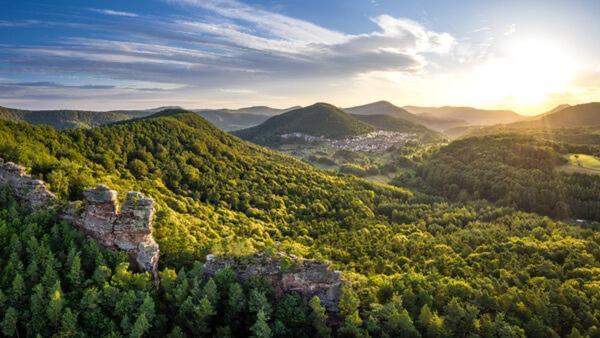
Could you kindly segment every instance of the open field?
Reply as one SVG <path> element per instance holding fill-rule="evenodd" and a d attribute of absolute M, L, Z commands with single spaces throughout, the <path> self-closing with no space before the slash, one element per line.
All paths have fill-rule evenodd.
<path fill-rule="evenodd" d="M 560 167 L 561 170 L 568 172 L 576 172 L 588 174 L 595 174 L 600 175 L 600 158 L 594 156 L 583 154 L 569 154 L 565 156 L 569 161 L 569 163 L 565 165 Z"/>

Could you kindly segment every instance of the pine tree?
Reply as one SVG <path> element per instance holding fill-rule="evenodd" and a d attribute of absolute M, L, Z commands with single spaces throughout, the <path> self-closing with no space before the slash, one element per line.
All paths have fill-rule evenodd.
<path fill-rule="evenodd" d="M 361 328 L 362 324 L 362 320 L 359 315 L 358 311 L 354 311 L 353 313 L 346 317 L 342 326 L 339 331 L 340 335 L 343 337 L 363 337 L 364 333 Z"/>
<path fill-rule="evenodd" d="M 64 304 L 64 300 L 62 290 L 60 286 L 60 282 L 57 281 L 53 287 L 50 292 L 50 298 L 47 309 L 46 308 L 46 313 L 50 322 L 54 327 L 58 327 L 62 314 Z"/>
<path fill-rule="evenodd" d="M 82 282 L 83 275 L 81 269 L 81 260 L 79 254 L 75 254 L 70 261 L 70 265 L 66 277 L 70 287 L 74 290 L 78 290 Z"/>
<path fill-rule="evenodd" d="M 339 302 L 340 313 L 344 318 L 354 313 L 358 309 L 360 302 L 358 298 L 352 289 L 348 287 L 344 287 L 341 291 Z"/>
<path fill-rule="evenodd" d="M 252 289 L 249 296 L 248 307 L 250 312 L 257 313 L 262 310 L 267 320 L 270 318 L 271 312 L 271 306 L 264 292 L 260 291 L 256 289 Z"/>
<path fill-rule="evenodd" d="M 147 331 L 150 327 L 150 324 L 148 320 L 145 315 L 146 314 L 141 313 L 137 318 L 131 329 L 129 336 L 131 338 L 138 338 L 143 336 Z"/>
<path fill-rule="evenodd" d="M 216 283 L 215 282 L 211 277 L 204 286 L 203 290 L 204 294 L 210 302 L 212 306 L 216 308 L 219 303 L 219 295 Z"/>
<path fill-rule="evenodd" d="M 10 305 L 17 309 L 21 309 L 23 305 L 23 300 L 25 293 L 25 284 L 22 275 L 18 272 L 13 279 L 11 289 L 9 295 L 10 295 L 9 302 Z"/>
<path fill-rule="evenodd" d="M 244 310 L 246 301 L 244 293 L 242 288 L 239 283 L 232 283 L 229 288 L 227 306 L 227 314 L 226 312 L 227 319 L 230 323 L 237 318 L 240 313 Z"/>
<path fill-rule="evenodd" d="M 155 316 L 155 305 L 154 301 L 151 296 L 147 293 L 146 294 L 140 307 L 139 311 L 140 315 L 144 314 L 148 321 L 151 322 L 154 320 Z"/>
<path fill-rule="evenodd" d="M 46 297 L 43 286 L 41 284 L 37 284 L 33 289 L 33 292 L 30 298 L 30 305 L 29 309 L 31 314 L 31 318 L 27 323 L 28 334 L 39 334 L 44 335 L 46 330 L 47 322 L 47 317 L 46 312 L 47 302 Z"/>
<path fill-rule="evenodd" d="M 78 334 L 77 317 L 77 313 L 72 311 L 70 308 L 66 308 L 62 316 L 61 321 L 59 336 L 62 337 L 76 337 Z"/>
<path fill-rule="evenodd" d="M 267 317 L 262 309 L 258 311 L 256 321 L 249 330 L 252 332 L 252 337 L 259 338 L 271 338 L 271 330 L 267 322 Z"/>
<path fill-rule="evenodd" d="M 18 337 L 19 335 L 17 323 L 18 323 L 18 313 L 16 309 L 10 306 L 6 311 L 3 319 L 1 325 L 2 329 L 2 333 L 6 336 L 11 337 L 16 336 Z"/>
<path fill-rule="evenodd" d="M 432 314 L 430 309 L 428 305 L 424 304 L 421 309 L 418 317 L 417 322 L 418 325 L 421 330 L 425 331 L 432 317 Z"/>
<path fill-rule="evenodd" d="M 414 326 L 413 322 L 407 310 L 403 309 L 398 318 L 397 326 L 399 330 L 398 335 L 400 337 L 408 337 L 415 338 L 421 336 Z"/>
<path fill-rule="evenodd" d="M 309 301 L 309 305 L 312 311 L 311 314 L 311 318 L 313 327 L 317 333 L 317 336 L 322 337 L 331 337 L 331 329 L 326 325 L 327 317 L 325 308 L 321 305 L 319 297 L 315 296 Z"/>

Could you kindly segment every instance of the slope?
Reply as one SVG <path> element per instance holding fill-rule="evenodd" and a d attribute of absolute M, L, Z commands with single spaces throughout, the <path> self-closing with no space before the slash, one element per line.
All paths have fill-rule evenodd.
<path fill-rule="evenodd" d="M 379 101 L 363 105 L 344 109 L 344 110 L 350 114 L 363 115 L 386 115 L 405 120 L 411 122 L 424 125 L 437 131 L 452 127 L 459 125 L 465 124 L 465 122 L 457 119 L 441 118 L 430 116 L 419 116 L 408 111 L 407 110 L 394 105 L 387 101 Z"/>
<path fill-rule="evenodd" d="M 361 121 L 373 126 L 378 129 L 382 130 L 406 133 L 413 133 L 423 142 L 429 142 L 440 141 L 444 139 L 444 135 L 428 128 L 420 124 L 408 121 L 401 118 L 397 118 L 389 115 L 351 115 Z"/>
<path fill-rule="evenodd" d="M 505 126 L 509 128 L 538 128 L 547 129 L 558 128 L 587 127 L 600 125 L 600 102 L 594 102 L 565 107 L 556 111 L 552 111 L 541 116 L 533 120 L 511 123 Z"/>
<path fill-rule="evenodd" d="M 471 125 L 491 125 L 501 123 L 507 123 L 517 121 L 523 119 L 524 117 L 512 111 L 506 110 L 491 110 L 479 109 L 471 107 L 456 107 L 452 106 L 436 107 L 405 106 L 403 108 L 412 113 L 425 118 L 429 117 L 462 120 Z"/>
<path fill-rule="evenodd" d="M 283 251 L 302 256 L 327 261 L 340 270 L 358 292 L 345 291 L 342 317 L 348 315 L 346 330 L 355 329 L 353 336 L 381 336 L 383 331 L 395 336 L 401 334 L 393 323 L 400 317 L 406 324 L 429 312 L 437 316 L 434 329 L 449 336 L 486 335 L 497 326 L 516 335 L 536 335 L 540 330 L 561 336 L 569 333 L 575 327 L 590 335 L 599 316 L 595 308 L 595 272 L 599 267 L 595 234 L 593 230 L 507 209 L 495 208 L 485 204 L 456 205 L 424 195 L 414 195 L 405 189 L 370 183 L 359 179 L 322 172 L 294 159 L 242 141 L 217 129 L 193 113 L 173 109 L 151 117 L 94 128 L 63 131 L 0 120 L 0 157 L 27 165 L 34 174 L 48 182 L 51 189 L 64 199 L 78 199 L 83 187 L 104 183 L 120 191 L 139 190 L 157 200 L 155 236 L 161 247 L 162 287 L 166 289 L 156 301 L 183 294 L 183 300 L 172 303 L 174 313 L 167 312 L 170 325 L 173 316 L 200 324 L 208 332 L 216 334 L 215 317 L 194 307 L 213 287 L 198 285 L 199 269 L 185 270 L 196 279 L 185 281 L 186 272 L 173 272 L 172 267 L 191 267 L 194 260 L 202 261 L 207 253 L 227 253 L 241 257 L 256 250 Z M 13 232 L 28 240 L 23 251 L 7 228 L 17 223 L 10 212 L 1 212 L 10 221 L 0 222 L 4 266 L 2 285 L 14 285 L 12 279 L 20 270 L 28 280 L 40 270 L 20 262 L 19 257 L 38 252 L 31 230 Z M 115 290 L 143 282 L 121 268 L 113 278 L 104 268 L 93 274 L 101 304 L 118 304 L 119 311 L 128 311 L 132 292 L 124 293 L 122 301 L 115 302 Z M 86 307 L 81 309 L 80 322 L 89 325 L 96 323 L 87 317 L 91 308 L 100 309 L 94 295 L 86 293 Z M 62 232 L 48 230 L 50 240 L 40 240 L 41 247 L 70 241 Z M 59 266 L 54 262 L 70 262 L 80 251 L 76 248 L 67 255 L 60 254 L 40 266 Z M 95 269 L 86 244 L 82 256 L 87 279 Z M 199 332 L 197 326 L 187 327 L 184 321 L 180 328 L 190 334 Z M 199 296 L 184 303 L 187 288 Z M 511 311 L 514 303 L 530 314 L 524 315 Z M 161 312 L 160 319 L 147 321 L 153 327 L 165 322 Z M 464 325 L 454 325 L 464 319 L 466 311 L 473 320 Z M 8 291 L 8 301 L 11 306 L 16 292 Z M 276 319 L 285 310 L 275 307 L 273 313 Z M 246 308 L 243 316 L 254 319 L 255 315 Z M 228 299 L 229 295 L 223 292 L 213 298 Z M 558 308 L 564 309 L 549 316 L 547 311 Z M 531 302 L 541 295 L 546 302 Z M 64 284 L 70 298 L 73 288 Z M 122 326 L 134 322 L 119 319 Z M 561 293 L 570 297 L 549 297 Z M 584 315 L 573 317 L 574 310 Z M 177 316 L 179 309 L 189 311 Z M 166 311 L 160 304 L 156 311 Z M 422 333 L 430 329 L 419 326 Z"/>
<path fill-rule="evenodd" d="M 376 129 L 372 126 L 364 123 L 332 105 L 324 103 L 316 103 L 316 104 L 303 108 L 298 109 L 279 115 L 272 117 L 258 126 L 234 132 L 234 134 L 244 139 L 261 144 L 275 144 L 281 141 L 281 135 L 293 133 L 300 133 L 315 136 L 321 136 L 332 139 L 338 139 L 350 136 L 354 136 L 370 132 Z"/>
<path fill-rule="evenodd" d="M 148 110 L 106 111 L 108 112 L 83 111 L 81 110 L 44 110 L 36 111 L 24 110 L 0 107 L 0 119 L 4 119 L 14 121 L 24 121 L 32 124 L 47 125 L 59 130 L 73 128 L 87 128 L 146 116 L 153 114 L 156 110 L 152 109 Z"/>

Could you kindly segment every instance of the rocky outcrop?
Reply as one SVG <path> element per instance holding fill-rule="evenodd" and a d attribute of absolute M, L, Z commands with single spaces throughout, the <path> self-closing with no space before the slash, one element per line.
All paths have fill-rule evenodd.
<path fill-rule="evenodd" d="M 35 210 L 52 206 L 56 203 L 56 196 L 50 192 L 42 180 L 36 179 L 26 173 L 25 167 L 20 166 L 12 162 L 5 162 L 0 157 L 0 185 L 9 187 L 14 195 L 21 205 L 31 210 Z"/>
<path fill-rule="evenodd" d="M 152 235 L 152 222 L 155 211 L 153 199 L 146 197 L 139 192 L 128 192 L 122 207 L 119 212 L 117 197 L 117 192 L 103 185 L 99 185 L 95 188 L 84 191 L 84 207 L 78 214 L 73 214 L 74 208 L 64 214 L 66 219 L 73 219 L 75 225 L 90 237 L 95 239 L 104 246 L 110 248 L 117 248 L 128 252 L 132 262 L 142 271 L 150 271 L 156 279 L 159 254 L 159 247 Z"/>
<path fill-rule="evenodd" d="M 73 202 L 59 209 L 59 218 L 74 224 L 86 234 L 108 248 L 122 249 L 128 252 L 134 267 L 151 272 L 156 280 L 159 254 L 159 247 L 152 235 L 152 222 L 155 211 L 153 199 L 146 197 L 139 192 L 129 192 L 120 211 L 118 209 L 117 192 L 103 185 L 84 191 L 84 197 L 83 208 L 79 208 L 79 202 Z M 58 203 L 55 195 L 49 191 L 44 182 L 27 174 L 25 168 L 11 162 L 5 162 L 0 157 L 0 186 L 5 186 L 9 188 L 21 206 L 31 211 L 56 207 Z"/>
<path fill-rule="evenodd" d="M 319 297 L 323 306 L 331 313 L 337 313 L 340 292 L 342 285 L 341 273 L 313 260 L 308 260 L 284 253 L 278 253 L 272 256 L 264 254 L 259 254 L 241 259 L 208 255 L 204 268 L 204 274 L 211 276 L 226 267 L 231 267 L 240 279 L 245 280 L 253 276 L 260 275 L 270 281 L 277 295 L 282 295 L 289 292 L 297 292 L 307 299 L 315 296 Z"/>

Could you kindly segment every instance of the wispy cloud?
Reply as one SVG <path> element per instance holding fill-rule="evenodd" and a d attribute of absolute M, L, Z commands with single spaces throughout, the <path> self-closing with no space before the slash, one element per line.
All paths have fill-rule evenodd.
<path fill-rule="evenodd" d="M 387 71 L 413 73 L 424 69 L 428 64 L 429 54 L 446 54 L 457 44 L 450 34 L 433 31 L 412 20 L 385 15 L 370 18 L 378 26 L 374 31 L 361 34 L 349 34 L 326 28 L 310 22 L 250 6 L 234 0 L 164 0 L 189 9 L 190 15 L 174 17 L 143 15 L 104 9 L 92 9 L 107 15 L 137 17 L 136 20 L 106 22 L 96 21 L 82 29 L 103 34 L 84 34 L 88 37 L 64 37 L 53 44 L 27 45 L 0 45 L 0 63 L 8 64 L 13 72 L 30 72 L 86 74 L 116 81 L 136 81 L 176 85 L 186 89 L 195 88 L 226 94 L 251 95 L 257 85 L 267 86 L 287 80 L 292 84 L 297 81 L 346 81 L 360 74 Z M 134 90 L 141 94 L 161 91 L 158 85 L 156 91 L 150 88 Z M 23 93 L 24 84 L 13 85 L 13 93 Z M 55 91 L 73 89 L 54 86 Z M 51 86 L 46 86 L 42 94 L 47 95 Z M 122 93 L 126 88 L 112 88 Z"/>
<path fill-rule="evenodd" d="M 138 17 L 139 15 L 135 13 L 127 12 L 123 11 L 119 11 L 108 9 L 100 9 L 92 8 L 89 10 L 99 13 L 107 15 L 115 16 L 132 17 Z"/>
<path fill-rule="evenodd" d="M 516 33 L 517 29 L 516 24 L 515 25 L 514 23 L 510 25 L 507 31 L 504 32 L 505 37 L 506 36 L 509 36 L 515 33 Z"/>

